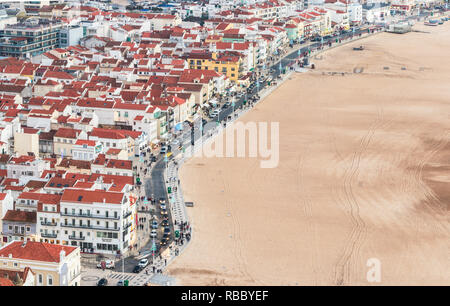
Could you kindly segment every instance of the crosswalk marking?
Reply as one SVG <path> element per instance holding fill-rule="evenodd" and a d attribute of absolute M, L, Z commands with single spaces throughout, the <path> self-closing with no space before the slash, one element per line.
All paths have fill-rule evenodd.
<path fill-rule="evenodd" d="M 121 280 L 128 280 L 130 281 L 132 280 L 137 276 L 125 274 L 119 273 L 113 273 L 115 274 L 111 274 L 107 277 L 109 278 Z"/>

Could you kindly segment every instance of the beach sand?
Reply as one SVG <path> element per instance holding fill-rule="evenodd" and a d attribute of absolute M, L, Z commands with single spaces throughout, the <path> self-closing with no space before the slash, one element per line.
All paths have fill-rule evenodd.
<path fill-rule="evenodd" d="M 383 33 L 327 51 L 313 61 L 317 69 L 310 73 L 295 74 L 250 112 L 240 119 L 244 122 L 280 122 L 280 161 L 277 168 L 261 169 L 258 158 L 193 158 L 182 167 L 180 175 L 186 201 L 193 201 L 196 207 L 188 208 L 194 231 L 193 239 L 185 251 L 170 267 L 168 272 L 183 285 L 450 285 L 450 143 L 450 55 L 450 22 L 438 27 L 415 26 L 430 33 L 410 33 L 402 35 Z M 367 281 L 367 260 L 377 258 L 381 264 L 381 283 Z M 350 72 L 345 75 L 329 75 L 328 72 Z M 352 51 L 361 44 L 367 48 L 363 51 Z M 361 74 L 353 74 L 354 68 L 364 68 Z"/>

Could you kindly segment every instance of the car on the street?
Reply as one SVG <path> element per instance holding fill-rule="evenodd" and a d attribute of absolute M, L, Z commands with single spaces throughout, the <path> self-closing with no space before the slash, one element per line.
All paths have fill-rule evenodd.
<path fill-rule="evenodd" d="M 165 203 L 166 199 L 161 197 L 160 199 L 159 197 L 159 203 Z"/>
<path fill-rule="evenodd" d="M 160 154 L 166 154 L 167 152 L 167 147 L 162 147 L 160 151 Z"/>
<path fill-rule="evenodd" d="M 133 270 L 132 272 L 134 273 L 138 273 L 142 271 L 143 269 L 141 266 L 137 265 L 136 265 Z"/>
<path fill-rule="evenodd" d="M 163 220 L 161 223 L 161 225 L 165 227 L 165 226 L 169 226 L 169 224 L 168 220 Z"/>
<path fill-rule="evenodd" d="M 153 228 L 151 229 L 158 229 L 158 222 L 155 220 L 153 220 L 152 223 L 151 227 Z"/>
<path fill-rule="evenodd" d="M 168 243 L 168 239 L 167 238 L 163 238 L 162 240 L 161 238 L 160 245 L 162 246 L 166 245 Z"/>
<path fill-rule="evenodd" d="M 157 233 L 156 229 L 152 229 L 151 233 L 150 234 L 151 239 L 152 238 L 156 238 L 157 237 Z"/>
<path fill-rule="evenodd" d="M 140 267 L 144 268 L 149 264 L 148 259 L 144 258 L 145 259 L 141 259 L 138 264 Z"/>
<path fill-rule="evenodd" d="M 168 234 L 167 235 L 171 233 L 169 232 L 171 232 L 169 227 L 165 227 L 164 230 L 164 234 Z"/>
<path fill-rule="evenodd" d="M 125 284 L 124 285 L 124 280 L 119 280 L 116 285 L 119 286 L 124 286 Z"/>
<path fill-rule="evenodd" d="M 168 215 L 168 213 L 166 209 L 161 209 L 160 214 L 163 216 Z"/>
<path fill-rule="evenodd" d="M 217 117 L 219 115 L 220 111 L 219 110 L 215 110 L 209 114 L 209 116 L 211 119 Z"/>
<path fill-rule="evenodd" d="M 160 203 L 160 207 L 163 211 L 164 210 L 167 208 L 165 203 Z"/>
<path fill-rule="evenodd" d="M 101 278 L 97 283 L 97 286 L 107 286 L 108 282 L 109 281 L 105 278 Z"/>
<path fill-rule="evenodd" d="M 107 260 L 103 260 L 97 264 L 97 268 L 103 269 L 102 268 L 110 269 L 114 269 L 115 265 L 115 264 L 113 260 L 105 259 Z"/>

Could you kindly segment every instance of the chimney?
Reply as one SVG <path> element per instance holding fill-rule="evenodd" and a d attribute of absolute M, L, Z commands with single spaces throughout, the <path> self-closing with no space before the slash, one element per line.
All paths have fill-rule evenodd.
<path fill-rule="evenodd" d="M 66 254 L 67 253 L 63 250 L 61 250 L 60 255 L 60 262 L 63 262 L 65 258 Z"/>
<path fill-rule="evenodd" d="M 107 199 L 103 198 L 103 202 L 105 205 L 106 200 Z"/>

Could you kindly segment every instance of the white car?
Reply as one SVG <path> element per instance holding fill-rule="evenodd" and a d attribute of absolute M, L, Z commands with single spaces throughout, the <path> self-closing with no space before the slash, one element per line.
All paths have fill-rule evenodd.
<path fill-rule="evenodd" d="M 160 203 L 160 207 L 162 210 L 166 210 L 167 208 L 165 203 Z"/>
<path fill-rule="evenodd" d="M 210 118 L 214 118 L 219 115 L 220 111 L 221 110 L 215 110 L 210 114 Z"/>
<path fill-rule="evenodd" d="M 103 268 L 103 266 L 107 269 L 113 269 L 115 266 L 115 264 L 113 260 L 111 260 L 107 259 L 102 261 L 97 264 L 97 268 Z"/>
<path fill-rule="evenodd" d="M 141 268 L 145 268 L 148 264 L 148 259 L 141 259 L 138 264 L 138 266 L 143 267 Z"/>
<path fill-rule="evenodd" d="M 152 238 L 156 238 L 157 236 L 157 231 L 154 229 L 153 229 L 150 234 L 151 239 Z"/>

